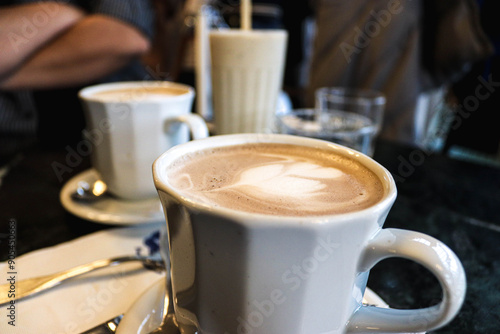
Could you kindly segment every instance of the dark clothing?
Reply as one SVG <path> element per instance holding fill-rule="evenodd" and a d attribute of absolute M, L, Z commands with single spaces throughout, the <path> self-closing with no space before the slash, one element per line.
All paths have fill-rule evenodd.
<path fill-rule="evenodd" d="M 494 54 L 487 59 L 474 65 L 466 76 L 452 86 L 451 90 L 458 104 L 445 147 L 445 151 L 455 146 L 463 147 L 492 156 L 500 156 L 500 132 L 498 128 L 500 117 L 499 111 L 500 99 L 500 31 L 496 8 L 497 2 L 493 0 L 477 0 L 480 7 L 480 17 L 481 25 L 492 44 L 494 48 Z"/>
<path fill-rule="evenodd" d="M 66 88 L 35 91 L 28 90 L 5 92 L 0 91 L 0 151 L 15 149 L 15 137 L 32 137 L 36 135 L 43 142 L 50 145 L 60 145 L 64 146 L 78 142 L 81 138 L 81 132 L 85 125 L 82 111 L 77 96 L 77 92 L 81 87 L 70 87 Z M 92 14 L 103 14 L 124 21 L 137 28 L 146 36 L 151 39 L 153 35 L 154 24 L 154 15 L 152 6 L 149 0 L 103 0 L 91 1 L 65 0 L 64 3 L 73 4 Z M 102 78 L 94 83 L 104 82 L 132 80 L 144 80 L 149 77 L 147 72 L 139 61 L 135 60 L 125 67 L 109 76 Z M 16 5 L 38 2 L 42 2 L 35 0 L 19 0 L 1 3 L 0 8 L 9 5 Z"/>
<path fill-rule="evenodd" d="M 315 0 L 316 33 L 310 71 L 309 85 L 307 89 L 306 104 L 309 108 L 315 105 L 315 92 L 318 88 L 338 86 L 352 88 L 367 88 L 380 90 L 386 95 L 387 103 L 381 136 L 390 139 L 410 143 L 420 142 L 422 124 L 418 124 L 419 117 L 416 106 L 418 97 L 421 91 L 422 73 L 420 63 L 421 32 L 420 22 L 421 12 L 420 1 L 403 0 L 392 2 L 385 0 L 359 0 L 353 1 Z"/>

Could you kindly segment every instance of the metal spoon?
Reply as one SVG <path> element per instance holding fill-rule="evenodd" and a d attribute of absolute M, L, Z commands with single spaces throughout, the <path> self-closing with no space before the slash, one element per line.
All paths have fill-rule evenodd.
<path fill-rule="evenodd" d="M 166 289 L 163 303 L 162 320 L 160 325 L 154 330 L 148 333 L 151 334 L 181 334 L 179 329 L 175 318 L 175 314 L 172 301 L 171 300 L 172 296 L 171 285 L 170 281 L 167 277 L 166 282 Z"/>
<path fill-rule="evenodd" d="M 21 299 L 41 292 L 56 286 L 66 280 L 95 270 L 120 264 L 125 262 L 136 261 L 142 262 L 145 268 L 160 272 L 165 270 L 165 265 L 159 256 L 128 256 L 99 260 L 87 264 L 81 265 L 71 269 L 49 275 L 37 277 L 16 282 L 16 293 L 15 300 L 17 301 Z M 8 292 L 10 287 L 10 283 L 6 284 L 0 285 L 0 305 L 11 302 L 12 298 L 9 298 Z"/>
<path fill-rule="evenodd" d="M 165 293 L 162 308 L 162 320 L 160 324 L 157 328 L 148 333 L 151 334 L 180 334 L 181 331 L 179 330 L 175 316 L 174 306 L 172 300 L 173 297 L 171 280 L 170 275 L 170 261 L 167 247 L 161 248 L 160 246 L 160 254 L 165 263 L 166 269 L 165 289 Z M 166 229 L 166 224 L 164 229 L 160 230 L 160 244 L 164 245 L 168 244 Z"/>
<path fill-rule="evenodd" d="M 88 202 L 97 200 L 111 196 L 107 191 L 107 187 L 105 183 L 100 180 L 96 180 L 93 184 L 86 181 L 79 181 L 76 189 L 71 195 L 71 199 L 78 201 L 83 201 Z"/>

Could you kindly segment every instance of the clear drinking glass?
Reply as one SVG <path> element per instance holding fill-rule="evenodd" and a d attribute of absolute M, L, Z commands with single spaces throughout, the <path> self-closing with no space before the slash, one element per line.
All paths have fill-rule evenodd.
<path fill-rule="evenodd" d="M 384 94 L 375 90 L 337 87 L 323 87 L 315 91 L 315 119 L 318 125 L 319 136 L 313 136 L 332 141 L 359 151 L 369 156 L 373 156 L 375 140 L 381 129 L 386 101 Z"/>

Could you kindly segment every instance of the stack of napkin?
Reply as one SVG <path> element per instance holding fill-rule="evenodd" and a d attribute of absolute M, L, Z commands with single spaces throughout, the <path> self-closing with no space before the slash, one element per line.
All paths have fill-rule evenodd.
<path fill-rule="evenodd" d="M 126 312 L 143 292 L 159 280 L 164 279 L 164 273 L 157 273 L 146 269 L 137 261 L 95 271 L 72 279 L 52 289 L 31 297 L 15 302 L 14 314 L 11 306 L 7 304 L 0 307 L 0 333 L 22 333 L 67 334 L 80 333 Z M 52 247 L 35 251 L 15 258 L 16 277 L 17 281 L 65 270 L 100 259 L 138 254 L 147 256 L 158 251 L 159 225 L 150 225 L 121 228 L 115 228 L 98 232 Z M 6 262 L 0 264 L 0 274 L 1 284 L 7 283 L 9 269 Z"/>

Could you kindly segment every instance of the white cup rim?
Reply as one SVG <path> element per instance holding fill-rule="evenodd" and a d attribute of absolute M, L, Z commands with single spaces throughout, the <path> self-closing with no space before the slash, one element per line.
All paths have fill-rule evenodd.
<path fill-rule="evenodd" d="M 178 95 L 169 95 L 167 99 L 172 100 L 184 99 L 189 98 L 195 94 L 193 87 L 179 83 L 167 81 L 125 81 L 121 82 L 104 83 L 88 86 L 81 89 L 78 93 L 78 97 L 83 100 L 104 103 L 109 103 L 128 102 L 119 100 L 113 101 L 112 100 L 106 101 L 95 97 L 92 95 L 98 92 L 119 89 L 136 88 L 147 87 L 145 88 L 158 87 L 162 87 L 182 90 L 186 91 Z"/>
<path fill-rule="evenodd" d="M 397 191 L 393 177 L 387 169 L 371 158 L 355 150 L 331 142 L 313 138 L 282 134 L 232 134 L 213 136 L 181 144 L 170 149 L 157 158 L 153 164 L 153 175 L 156 188 L 171 195 L 182 204 L 199 211 L 226 217 L 231 217 L 241 222 L 247 222 L 253 224 L 263 223 L 265 225 L 274 222 L 281 224 L 300 226 L 305 222 L 313 221 L 320 224 L 327 224 L 331 222 L 349 221 L 388 210 L 396 199 Z M 342 155 L 353 157 L 374 172 L 382 180 L 384 187 L 384 196 L 379 202 L 367 208 L 352 212 L 328 215 L 317 215 L 294 217 L 253 213 L 222 207 L 212 207 L 183 196 L 167 182 L 165 170 L 168 164 L 176 160 L 187 153 L 194 152 L 216 147 L 232 146 L 247 143 L 281 143 L 294 144 L 308 147 L 325 148 Z"/>

